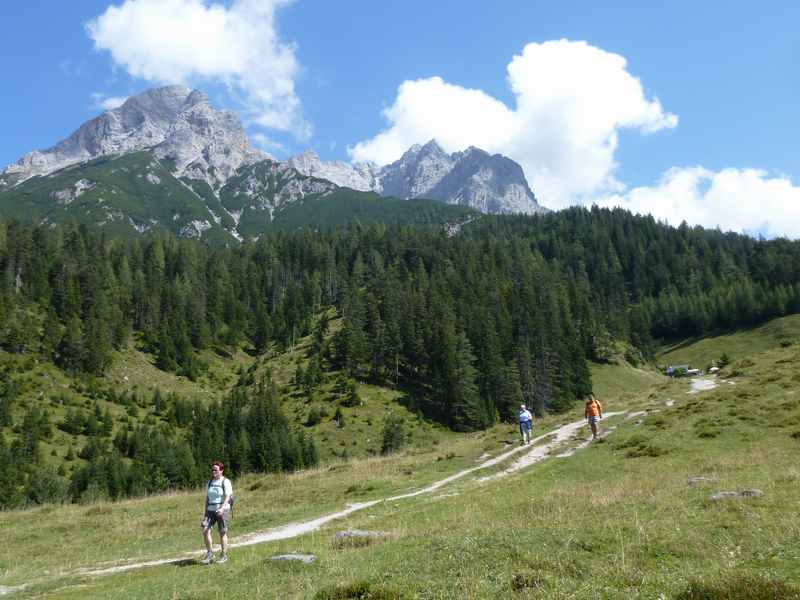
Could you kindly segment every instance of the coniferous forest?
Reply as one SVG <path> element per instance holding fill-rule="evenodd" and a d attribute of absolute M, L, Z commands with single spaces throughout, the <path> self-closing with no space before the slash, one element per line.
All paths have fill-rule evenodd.
<path fill-rule="evenodd" d="M 683 225 L 675 228 L 619 210 L 575 208 L 542 216 L 484 216 L 452 235 L 429 228 L 375 225 L 273 234 L 233 247 L 215 247 L 166 235 L 114 240 L 84 226 L 35 226 L 14 221 L 0 221 L 0 347 L 8 353 L 36 355 L 71 373 L 101 376 L 111 364 L 113 352 L 134 338 L 154 355 L 159 368 L 196 379 L 206 369 L 197 351 L 212 347 L 249 347 L 255 354 L 289 348 L 301 337 L 313 334 L 315 352 L 303 377 L 310 383 L 328 366 L 355 378 L 392 386 L 413 386 L 419 412 L 457 431 L 477 430 L 512 417 L 522 401 L 539 413 L 564 411 L 592 392 L 588 361 L 608 361 L 620 346 L 631 363 L 651 360 L 657 343 L 743 326 L 800 310 L 800 243 L 779 239 L 768 241 Z M 195 484 L 211 457 L 222 457 L 234 472 L 291 470 L 318 462 L 314 440 L 292 431 L 281 411 L 280 392 L 268 378 L 238 386 L 224 402 L 207 404 L 157 395 L 149 400 L 162 422 L 114 431 L 110 419 L 99 410 L 93 415 L 71 414 L 60 423 L 51 423 L 44 407 L 28 406 L 20 423 L 11 423 L 16 394 L 13 374 L 0 372 L 0 478 L 11 493 L 2 498 L 5 507 L 57 498 L 120 497 Z M 80 451 L 87 464 L 67 479 L 38 465 L 36 444 L 53 426 L 90 435 L 90 443 Z M 133 409 L 139 399 L 105 390 L 106 399 Z M 330 338 L 327 329 L 331 313 L 343 323 Z"/>

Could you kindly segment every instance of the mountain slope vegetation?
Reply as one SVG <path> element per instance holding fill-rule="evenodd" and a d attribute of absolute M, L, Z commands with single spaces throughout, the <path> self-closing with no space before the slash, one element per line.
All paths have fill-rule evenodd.
<path fill-rule="evenodd" d="M 308 227 L 318 229 L 341 226 L 351 222 L 420 225 L 440 225 L 463 222 L 479 214 L 473 209 L 430 200 L 406 201 L 334 186 L 329 182 L 300 174 L 285 164 L 267 160 L 241 167 L 221 188 L 215 190 L 204 180 L 175 174 L 173 160 L 158 157 L 148 149 L 126 154 L 105 156 L 64 168 L 44 176 L 35 176 L 14 187 L 0 190 L 0 216 L 43 225 L 78 223 L 100 228 L 107 236 L 134 238 L 145 232 L 163 232 L 182 238 L 200 239 L 211 245 L 234 245 L 244 238 L 256 238 L 268 232 L 293 230 Z"/>
<path fill-rule="evenodd" d="M 15 490 L 5 498 L 11 506 L 59 497 L 79 499 L 86 493 L 114 498 L 191 484 L 210 455 L 224 459 L 236 472 L 290 470 L 316 463 L 326 434 L 325 457 L 384 451 L 373 436 L 383 423 L 371 405 L 392 406 L 420 430 L 420 439 L 432 439 L 435 423 L 459 432 L 481 430 L 514 418 L 516 407 L 524 401 L 540 416 L 568 411 L 593 391 L 591 363 L 611 363 L 621 356 L 634 366 L 653 359 L 658 338 L 679 338 L 757 322 L 800 311 L 800 244 L 783 240 L 765 241 L 688 227 L 674 229 L 622 211 L 573 209 L 539 217 L 480 217 L 452 235 L 438 228 L 375 224 L 273 233 L 235 247 L 211 246 L 166 235 L 114 240 L 86 226 L 43 227 L 5 220 L 0 226 L 0 341 L 6 357 L 0 402 L 5 452 L 14 466 L 5 476 Z M 185 395 L 151 384 L 137 390 L 110 377 L 130 345 L 151 358 L 155 368 L 198 390 Z M 39 388 L 27 373 L 39 363 L 56 370 L 40 376 L 63 378 L 73 394 Z M 367 399 L 366 422 L 350 430 L 341 426 Z M 59 431 L 74 438 L 59 448 L 44 446 Z M 217 371 L 224 357 L 240 357 L 239 363 Z M 147 477 L 147 470 L 158 468 L 159 477 Z"/>

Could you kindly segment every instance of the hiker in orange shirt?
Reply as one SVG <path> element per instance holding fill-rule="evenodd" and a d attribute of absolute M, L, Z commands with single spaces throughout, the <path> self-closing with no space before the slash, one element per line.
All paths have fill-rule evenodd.
<path fill-rule="evenodd" d="M 586 402 L 585 413 L 592 432 L 592 439 L 596 439 L 599 434 L 598 427 L 598 423 L 602 416 L 602 404 L 591 394 L 589 398 Z"/>

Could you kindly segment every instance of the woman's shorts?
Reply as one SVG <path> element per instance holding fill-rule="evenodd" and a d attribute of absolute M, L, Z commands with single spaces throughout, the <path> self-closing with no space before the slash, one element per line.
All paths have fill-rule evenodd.
<path fill-rule="evenodd" d="M 221 516 L 214 510 L 206 510 L 205 516 L 201 524 L 203 530 L 212 529 L 216 523 L 218 527 L 220 534 L 223 534 L 227 532 L 231 516 L 230 510 L 223 511 Z"/>

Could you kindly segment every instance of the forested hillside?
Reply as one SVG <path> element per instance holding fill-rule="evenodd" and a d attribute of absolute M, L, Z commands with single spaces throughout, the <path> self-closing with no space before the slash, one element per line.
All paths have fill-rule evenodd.
<path fill-rule="evenodd" d="M 592 391 L 587 361 L 608 361 L 623 347 L 632 363 L 650 358 L 654 339 L 694 336 L 717 329 L 745 325 L 800 310 L 800 244 L 783 240 L 766 241 L 683 226 L 676 229 L 622 211 L 573 209 L 536 217 L 482 217 L 452 236 L 443 231 L 403 226 L 359 225 L 323 232 L 275 233 L 236 247 L 214 247 L 166 236 L 114 240 L 84 226 L 37 227 L 13 221 L 0 222 L 0 347 L 10 353 L 49 361 L 75 376 L 101 376 L 110 366 L 114 350 L 134 340 L 156 357 L 157 367 L 195 379 L 208 367 L 198 353 L 206 349 L 247 348 L 254 356 L 290 349 L 300 337 L 314 334 L 307 369 L 297 374 L 298 383 L 311 390 L 332 375 L 407 389 L 416 411 L 459 431 L 476 430 L 513 417 L 515 406 L 524 401 L 541 413 L 567 409 Z M 280 410 L 280 391 L 268 380 L 243 375 L 237 390 L 223 403 L 204 410 L 202 402 L 182 407 L 182 399 L 172 399 L 159 410 L 159 422 L 124 428 L 97 415 L 61 427 L 89 428 L 100 442 L 80 450 L 88 471 L 72 471 L 71 497 L 78 497 L 98 481 L 111 496 L 154 490 L 147 466 L 159 465 L 159 487 L 188 484 L 210 455 L 225 455 L 239 471 L 289 469 L 317 461 L 313 442 L 292 432 Z M 42 406 L 15 407 L 15 372 L 6 369 L 0 391 L 5 438 L 0 449 L 12 460 L 36 472 L 35 442 L 53 426 Z M 50 473 L 41 486 L 65 485 L 60 474 Z M 229 423 L 217 438 L 211 433 L 220 422 Z M 329 329 L 329 315 L 336 315 L 337 329 Z M 9 471 L 8 481 L 28 481 Z M 108 389 L 95 392 L 111 402 Z"/>

